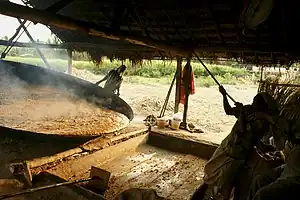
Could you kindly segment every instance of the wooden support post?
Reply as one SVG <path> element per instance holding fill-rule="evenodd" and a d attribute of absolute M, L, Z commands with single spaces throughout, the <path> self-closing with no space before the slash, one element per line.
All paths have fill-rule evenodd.
<path fill-rule="evenodd" d="M 35 45 L 36 43 L 30 34 L 27 29 L 24 25 L 21 19 L 18 18 L 18 20 L 23 29 L 32 43 Z M 40 50 L 36 45 L 35 48 L 37 52 L 45 64 L 47 68 L 51 68 L 51 67 L 44 56 Z"/>
<path fill-rule="evenodd" d="M 68 74 L 71 75 L 72 75 L 72 50 L 70 49 L 66 50 L 68 51 Z"/>
<path fill-rule="evenodd" d="M 176 84 L 175 101 L 174 114 L 178 112 L 179 111 L 180 95 L 181 95 L 180 93 L 182 72 L 182 58 L 178 56 L 177 59 L 177 68 L 176 75 L 177 73 L 176 78 Z"/>
<path fill-rule="evenodd" d="M 189 95 L 191 88 L 190 81 L 191 83 L 191 72 L 192 74 L 191 68 L 190 61 L 191 63 L 191 59 L 190 57 L 188 58 L 187 59 L 186 73 L 184 78 L 185 82 L 184 84 L 185 88 L 185 102 L 184 106 L 183 121 L 183 126 L 185 130 L 187 127 L 187 115 L 188 107 Z"/>

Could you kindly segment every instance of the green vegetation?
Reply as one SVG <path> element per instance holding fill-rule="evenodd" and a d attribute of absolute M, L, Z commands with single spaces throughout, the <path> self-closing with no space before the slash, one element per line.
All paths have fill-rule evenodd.
<path fill-rule="evenodd" d="M 152 61 L 145 61 L 141 64 L 133 65 L 130 61 L 123 62 L 128 68 L 125 75 L 126 76 L 125 80 L 126 82 L 147 84 L 148 83 L 170 83 L 172 79 L 176 69 L 176 62 L 166 61 L 159 61 L 156 60 Z M 223 65 L 215 65 L 207 64 L 207 66 L 219 81 L 222 84 L 238 84 L 242 83 L 249 82 L 251 78 L 251 73 L 244 68 L 227 66 Z M 73 67 L 80 69 L 85 69 L 90 71 L 96 74 L 106 74 L 110 70 L 117 67 L 121 64 L 121 61 L 115 61 L 111 62 L 110 60 L 106 59 L 98 66 L 91 62 L 87 61 L 73 61 Z M 212 79 L 202 66 L 198 63 L 194 62 L 192 65 L 196 79 L 196 85 L 201 86 L 207 86 L 216 85 Z M 7 56 L 6 60 L 11 60 L 35 65 L 40 66 L 44 66 L 44 64 L 40 58 L 19 57 L 15 57 Z M 67 60 L 57 59 L 48 59 L 49 64 L 57 70 L 63 72 L 67 70 Z"/>

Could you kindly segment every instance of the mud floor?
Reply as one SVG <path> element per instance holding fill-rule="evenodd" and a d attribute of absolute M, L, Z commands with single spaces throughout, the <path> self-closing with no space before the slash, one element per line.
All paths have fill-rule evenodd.
<path fill-rule="evenodd" d="M 51 88 L 39 87 L 33 87 L 25 85 L 16 84 L 6 88 L 7 85 L 3 85 L 0 89 L 0 126 L 10 127 L 16 129 L 49 134 L 72 135 L 97 135 L 112 132 L 120 129 L 127 125 L 129 121 L 126 116 L 107 109 L 97 107 L 83 100 L 76 99 L 67 93 L 63 93 Z"/>
<path fill-rule="evenodd" d="M 194 156 L 179 154 L 156 148 L 149 146 L 144 146 L 138 151 L 124 158 L 120 158 L 101 166 L 103 168 L 112 171 L 113 177 L 111 178 L 109 188 L 105 195 L 109 199 L 110 199 L 122 191 L 131 188 L 148 188 L 155 189 L 159 196 L 169 199 L 182 199 L 180 200 L 189 199 L 198 186 L 202 183 L 203 173 L 203 166 L 205 161 Z"/>
<path fill-rule="evenodd" d="M 130 188 L 151 188 L 156 190 L 159 196 L 170 199 L 179 200 L 189 199 L 198 186 L 202 183 L 204 160 L 194 156 L 171 152 L 169 151 L 153 147 L 145 144 L 139 147 L 134 152 L 120 153 L 118 157 L 111 159 L 103 152 L 98 155 L 94 154 L 93 157 L 61 164 L 62 165 L 50 170 L 49 172 L 61 177 L 72 177 L 72 179 L 87 178 L 89 175 L 89 171 L 81 171 L 85 165 L 92 165 L 108 171 L 112 174 L 110 179 L 108 188 L 105 194 L 105 199 L 112 199 L 117 196 L 120 192 Z M 118 151 L 125 147 L 119 146 L 113 147 Z M 100 155 L 104 159 L 101 160 Z M 68 170 L 63 170 L 68 168 Z"/>

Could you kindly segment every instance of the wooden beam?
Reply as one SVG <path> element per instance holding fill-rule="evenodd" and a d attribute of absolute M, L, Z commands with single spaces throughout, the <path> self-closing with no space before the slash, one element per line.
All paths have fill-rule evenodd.
<path fill-rule="evenodd" d="M 61 0 L 57 2 L 46 9 L 46 11 L 55 13 L 62 9 L 74 1 L 75 0 Z"/>
<path fill-rule="evenodd" d="M 7 15 L 13 17 L 26 19 L 34 22 L 38 22 L 47 25 L 55 27 L 79 32 L 84 33 L 88 35 L 100 37 L 114 40 L 125 41 L 137 45 L 145 46 L 153 48 L 172 53 L 176 55 L 184 56 L 190 54 L 192 50 L 184 49 L 175 47 L 171 45 L 165 44 L 159 41 L 154 41 L 142 36 L 131 36 L 129 32 L 119 31 L 114 31 L 111 29 L 106 27 L 102 27 L 73 19 L 71 18 L 56 14 L 55 14 L 40 10 L 23 6 L 9 2 L 0 2 L 0 14 Z"/>
<path fill-rule="evenodd" d="M 68 51 L 68 74 L 71 75 L 72 73 L 72 50 L 70 49 L 66 50 Z"/>
<path fill-rule="evenodd" d="M 183 114 L 183 123 L 184 129 L 187 129 L 187 115 L 188 109 L 189 97 L 191 89 L 191 84 L 190 86 L 191 80 L 191 75 L 192 71 L 190 63 L 191 62 L 191 58 L 190 55 L 187 59 L 187 66 L 184 67 L 187 67 L 186 72 L 184 79 L 185 95 L 184 111 Z"/>
<path fill-rule="evenodd" d="M 177 73 L 176 80 L 176 84 L 175 101 L 174 114 L 178 112 L 179 110 L 180 94 L 181 96 L 180 92 L 181 86 L 182 68 L 182 58 L 178 56 L 177 59 L 177 70 L 176 75 Z"/>

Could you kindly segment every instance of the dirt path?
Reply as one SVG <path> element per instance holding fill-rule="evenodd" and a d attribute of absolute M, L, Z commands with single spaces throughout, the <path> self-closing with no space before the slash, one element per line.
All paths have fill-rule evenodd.
<path fill-rule="evenodd" d="M 204 130 L 205 134 L 209 134 L 215 137 L 224 138 L 230 131 L 235 121 L 235 117 L 227 116 L 223 110 L 222 97 L 219 92 L 217 87 L 212 87 L 208 88 L 202 87 L 197 87 L 195 95 L 191 96 L 188 111 L 188 120 L 200 126 Z M 163 105 L 166 94 L 168 90 L 169 86 L 165 85 L 149 85 L 127 84 L 126 83 L 122 85 L 121 92 L 121 96 L 133 109 L 136 116 L 146 116 L 150 114 L 159 115 L 162 104 Z M 251 103 L 253 98 L 257 91 L 257 86 L 235 86 L 229 85 L 225 87 L 230 95 L 238 101 L 244 104 Z M 172 116 L 174 103 L 174 90 L 167 108 L 166 114 Z M 180 111 L 183 112 L 183 105 L 180 106 Z"/>
<path fill-rule="evenodd" d="M 190 100 L 188 112 L 188 120 L 200 126 L 204 131 L 203 135 L 210 135 L 222 140 L 230 131 L 235 121 L 235 118 L 226 115 L 223 109 L 222 98 L 216 86 L 211 87 L 196 87 L 196 94 L 190 97 Z M 152 83 L 147 85 L 143 84 L 132 84 L 127 81 L 128 80 L 125 76 L 124 81 L 121 87 L 121 96 L 133 109 L 136 118 L 141 119 L 149 114 L 159 115 L 160 111 L 170 85 L 165 85 Z M 257 86 L 253 85 L 226 85 L 225 87 L 227 91 L 235 100 L 245 104 L 251 103 L 253 98 L 257 92 Z M 94 83 L 102 78 L 102 76 L 97 76 L 84 70 L 75 70 L 74 75 L 78 77 Z M 167 109 L 166 114 L 171 116 L 173 115 L 174 101 L 175 97 L 174 96 L 175 90 L 173 89 Z M 180 106 L 180 111 L 183 112 L 183 105 Z"/>

